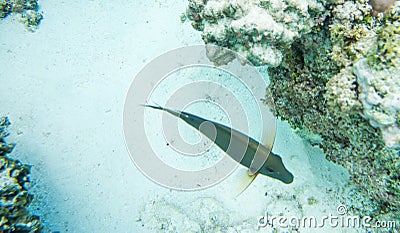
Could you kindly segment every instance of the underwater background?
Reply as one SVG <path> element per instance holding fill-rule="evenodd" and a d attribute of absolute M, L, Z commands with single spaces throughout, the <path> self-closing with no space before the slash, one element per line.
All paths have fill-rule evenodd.
<path fill-rule="evenodd" d="M 400 2 L 387 0 L 359 1 L 330 0 L 286 1 L 265 0 L 239 1 L 188 0 L 130 1 L 24 1 L 4 0 L 1 4 L 0 37 L 0 115 L 0 119 L 1 229 L 5 232 L 119 232 L 399 232 L 400 124 Z M 143 67 L 159 55 L 178 47 L 208 43 L 232 49 L 247 58 L 259 71 L 270 85 L 268 91 L 274 100 L 277 117 L 277 129 L 273 152 L 281 155 L 285 165 L 296 178 L 289 185 L 265 176 L 258 176 L 245 192 L 234 199 L 232 187 L 239 181 L 233 176 L 206 190 L 183 192 L 161 187 L 144 176 L 132 161 L 124 141 L 123 114 L 126 95 L 133 80 Z M 314 227 L 282 226 L 270 219 L 263 227 L 259 217 L 283 216 L 294 219 L 312 216 L 319 220 L 329 215 L 371 217 L 374 227 L 356 227 L 336 226 Z M 224 112 L 213 108 L 204 112 L 205 105 L 199 105 L 191 111 L 226 122 Z M 158 97 L 162 100 L 169 89 L 188 81 L 177 79 L 162 86 L 166 91 Z M 212 163 L 225 154 L 216 149 L 204 163 Z M 211 78 L 206 71 L 196 71 L 191 76 Z M 149 117 L 147 131 L 159 130 Z M 241 84 L 228 82 L 227 86 L 240 92 Z M 257 123 L 254 119 L 250 125 L 257 131 Z M 153 142 L 162 145 L 162 137 Z M 179 166 L 185 166 L 185 162 L 178 161 Z"/>

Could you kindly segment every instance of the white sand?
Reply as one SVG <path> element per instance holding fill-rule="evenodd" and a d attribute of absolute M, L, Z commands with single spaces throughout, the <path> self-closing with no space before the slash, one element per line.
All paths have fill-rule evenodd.
<path fill-rule="evenodd" d="M 73 232 L 152 232 L 163 227 L 172 231 L 176 226 L 183 232 L 189 229 L 218 230 L 218 226 L 234 225 L 231 229 L 255 229 L 258 216 L 266 210 L 273 215 L 283 214 L 292 216 L 336 214 L 336 207 L 340 202 L 340 190 L 344 190 L 348 178 L 343 169 L 327 162 L 321 151 L 306 144 L 284 123 L 279 123 L 274 151 L 282 155 L 286 166 L 293 172 L 295 179 L 294 184 L 286 185 L 266 177 L 259 177 L 250 188 L 236 200 L 228 198 L 229 182 L 201 192 L 182 192 L 170 191 L 155 184 L 143 176 L 132 163 L 124 143 L 122 125 L 122 112 L 125 95 L 134 77 L 147 62 L 166 51 L 183 45 L 201 43 L 200 35 L 187 23 L 181 25 L 179 17 L 186 7 L 186 1 L 111 1 L 72 1 L 60 2 L 44 0 L 40 2 L 44 18 L 37 32 L 30 33 L 12 16 L 0 21 L 0 95 L 1 101 L 0 115 L 8 115 L 12 123 L 8 141 L 18 143 L 12 155 L 25 163 L 33 164 L 32 175 L 34 182 L 32 189 L 36 196 L 35 207 L 46 225 L 51 231 Z M 311 197 L 317 200 L 316 204 L 308 205 L 306 200 Z"/>

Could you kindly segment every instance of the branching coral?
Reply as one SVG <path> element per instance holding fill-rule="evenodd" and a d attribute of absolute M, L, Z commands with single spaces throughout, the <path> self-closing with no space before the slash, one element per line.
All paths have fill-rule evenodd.
<path fill-rule="evenodd" d="M 30 166 L 23 164 L 19 161 L 8 158 L 7 154 L 13 150 L 14 146 L 13 144 L 7 144 L 3 138 L 7 136 L 6 129 L 9 124 L 7 118 L 0 118 L 0 180 L 1 184 L 0 195 L 0 228 L 1 232 L 42 232 L 43 228 L 42 224 L 38 216 L 30 215 L 27 209 L 32 200 L 33 196 L 27 192 L 27 187 L 29 180 Z"/>

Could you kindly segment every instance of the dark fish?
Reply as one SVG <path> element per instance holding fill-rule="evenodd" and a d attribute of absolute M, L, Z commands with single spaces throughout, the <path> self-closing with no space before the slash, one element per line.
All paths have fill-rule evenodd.
<path fill-rule="evenodd" d="M 279 180 L 287 184 L 291 183 L 293 180 L 293 176 L 285 167 L 280 156 L 271 151 L 272 148 L 268 148 L 249 136 L 244 134 L 239 131 L 227 126 L 200 117 L 186 112 L 173 110 L 159 106 L 147 105 L 143 106 L 164 111 L 178 117 L 199 131 L 210 139 L 233 159 L 249 169 L 248 174 L 254 178 L 259 173 Z"/>

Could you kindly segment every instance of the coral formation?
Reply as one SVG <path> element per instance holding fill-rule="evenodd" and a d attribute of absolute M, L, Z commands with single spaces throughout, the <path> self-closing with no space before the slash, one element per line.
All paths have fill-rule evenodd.
<path fill-rule="evenodd" d="M 42 232 L 43 228 L 42 224 L 38 216 L 29 214 L 27 209 L 33 198 L 33 196 L 28 193 L 27 186 L 29 182 L 30 165 L 23 164 L 19 161 L 8 158 L 7 155 L 14 149 L 14 144 L 9 144 L 4 141 L 4 139 L 7 135 L 6 128 L 10 124 L 7 118 L 0 118 L 0 180 L 1 184 L 0 195 L 0 217 L 1 215 L 0 224 L 0 228 L 1 232 Z"/>
<path fill-rule="evenodd" d="M 19 16 L 21 21 L 29 31 L 35 31 L 40 22 L 43 17 L 41 13 L 38 12 L 38 5 L 37 0 L 1 0 L 0 5 L 0 19 L 4 18 L 8 15 L 12 13 L 17 13 Z"/>
<path fill-rule="evenodd" d="M 397 4 L 388 15 L 375 18 L 368 4 L 362 1 L 347 1 L 343 3 L 326 6 L 332 9 L 332 16 L 326 20 L 325 25 L 319 32 L 307 34 L 296 43 L 292 47 L 285 55 L 282 66 L 270 69 L 271 91 L 276 101 L 276 108 L 279 115 L 286 119 L 296 128 L 305 128 L 313 133 L 320 135 L 323 139 L 320 145 L 325 151 L 329 159 L 347 168 L 352 180 L 366 197 L 372 199 L 374 205 L 368 212 L 362 209 L 357 211 L 379 218 L 398 218 L 400 188 L 399 183 L 400 154 L 396 148 L 399 144 L 399 126 L 398 122 L 400 97 L 399 86 L 400 79 L 398 47 L 399 25 L 399 8 Z"/>
<path fill-rule="evenodd" d="M 256 65 L 269 64 L 270 91 L 275 100 L 275 107 L 279 116 L 310 138 L 326 152 L 327 158 L 347 168 L 354 183 L 365 197 L 371 199 L 373 206 L 363 209 L 353 206 L 361 214 L 367 214 L 378 219 L 399 219 L 400 197 L 400 153 L 399 149 L 400 71 L 399 47 L 400 43 L 400 2 L 389 1 L 384 14 L 373 11 L 381 11 L 375 3 L 382 1 L 352 0 L 308 1 L 298 1 L 297 6 L 310 4 L 318 7 L 302 11 L 297 8 L 284 8 L 273 1 L 251 1 L 251 5 L 242 8 L 241 1 L 235 1 L 235 5 L 225 3 L 217 6 L 213 1 L 197 1 L 191 0 L 187 11 L 188 17 L 196 29 L 203 31 L 203 38 L 206 43 L 213 43 L 240 51 L 244 50 L 257 59 L 249 59 Z M 274 40 L 263 37 L 258 41 L 254 40 L 254 35 L 258 35 L 260 22 L 241 20 L 244 16 L 247 19 L 272 18 L 275 23 L 265 24 L 262 30 L 268 32 Z M 276 31 L 278 23 L 288 33 L 300 26 L 299 33 L 289 38 L 278 37 Z M 292 12 L 288 16 L 298 15 L 297 23 L 276 20 L 278 12 L 282 15 Z M 281 58 L 272 61 L 257 55 L 269 53 L 271 49 L 279 52 Z M 225 13 L 228 6 L 238 6 L 232 8 L 242 13 L 234 13 L 234 19 Z M 291 7 L 288 0 L 280 3 Z M 236 27 L 238 19 L 242 26 Z M 247 48 L 244 42 L 251 42 Z M 256 47 L 262 51 L 254 52 Z M 225 32 L 234 32 L 237 34 L 229 34 Z M 243 34 L 248 40 L 244 41 Z M 208 9 L 215 6 L 215 10 Z M 261 12 L 259 8 L 267 10 Z"/>
<path fill-rule="evenodd" d="M 300 2 L 295 0 L 276 1 L 276 0 L 249 1 L 245 0 L 231 1 L 226 0 L 222 1 L 212 0 L 207 1 L 197 0 L 190 0 L 187 12 L 187 17 L 194 22 L 192 24 L 195 29 L 202 31 L 203 40 L 207 43 L 213 43 L 219 45 L 224 46 L 236 51 L 257 65 L 262 65 L 277 66 L 282 62 L 282 49 L 290 47 L 294 40 L 299 38 L 304 34 L 310 32 L 313 27 L 321 23 L 325 18 L 325 9 L 321 3 L 316 0 L 304 1 Z"/>
<path fill-rule="evenodd" d="M 387 146 L 400 148 L 400 126 L 397 118 L 400 113 L 400 73 L 398 69 L 394 67 L 388 67 L 387 69 L 379 70 L 374 70 L 370 67 L 365 59 L 360 59 L 354 66 L 354 72 L 357 77 L 357 82 L 359 86 L 359 97 L 363 107 L 363 112 L 365 117 L 370 120 L 371 125 L 376 128 L 380 128 L 382 132 L 384 140 Z"/>

